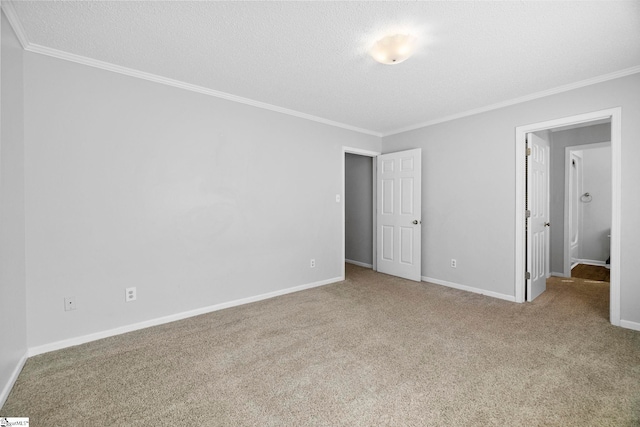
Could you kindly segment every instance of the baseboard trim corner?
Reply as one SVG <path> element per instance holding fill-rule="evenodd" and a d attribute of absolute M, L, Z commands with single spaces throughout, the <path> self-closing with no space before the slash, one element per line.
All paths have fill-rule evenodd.
<path fill-rule="evenodd" d="M 456 289 L 466 291 L 483 295 L 512 302 L 515 302 L 515 296 L 503 294 L 474 287 L 459 284 L 438 279 L 422 276 L 422 281 L 431 283 Z"/>
<path fill-rule="evenodd" d="M 0 393 L 0 408 L 2 408 L 6 402 L 7 399 L 25 364 L 28 358 L 28 351 L 26 351 L 18 362 L 7 382 L 2 389 Z"/>
<path fill-rule="evenodd" d="M 582 264 L 596 266 L 606 266 L 606 262 L 604 261 L 597 260 L 583 259 L 576 259 L 576 265 L 578 264 Z"/>
<path fill-rule="evenodd" d="M 287 294 L 335 283 L 344 280 L 340 277 L 320 281 L 284 289 L 254 296 L 221 303 L 196 309 L 170 315 L 148 320 L 103 331 L 32 347 L 29 348 L 27 355 L 29 357 L 78 345 L 93 341 L 134 331 L 164 324 L 224 309 L 260 301 Z"/>
<path fill-rule="evenodd" d="M 550 275 L 556 277 L 565 277 L 563 278 L 571 277 L 566 275 L 565 276 L 564 272 L 551 272 Z"/>
<path fill-rule="evenodd" d="M 637 331 L 640 331 L 640 323 L 631 321 L 624 320 L 620 320 L 620 325 L 621 327 Z"/>
<path fill-rule="evenodd" d="M 373 265 L 353 260 L 345 259 L 345 262 L 351 264 L 362 267 L 372 269 L 373 267 Z"/>

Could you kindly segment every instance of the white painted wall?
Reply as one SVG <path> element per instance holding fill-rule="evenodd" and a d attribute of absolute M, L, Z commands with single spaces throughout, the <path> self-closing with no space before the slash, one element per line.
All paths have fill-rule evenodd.
<path fill-rule="evenodd" d="M 601 147 L 600 148 L 588 149 L 583 150 L 584 185 L 583 190 L 591 194 L 591 202 L 583 204 L 583 210 L 582 239 L 580 243 L 580 258 L 584 260 L 605 262 L 609 256 L 610 244 L 609 236 L 611 228 L 611 147 Z"/>
<path fill-rule="evenodd" d="M 34 347 L 217 304 L 322 281 L 339 279 L 342 271 L 342 205 L 334 200 L 342 191 L 343 146 L 380 151 L 379 138 L 35 54 L 25 52 L 25 139 L 27 284 L 28 294 L 28 345 Z M 137 286 L 138 301 L 124 303 L 125 287 Z M 63 297 L 76 296 L 77 311 L 64 312 Z M 309 268 L 309 259 L 316 258 L 317 268 Z"/>
<path fill-rule="evenodd" d="M 551 142 L 550 179 L 550 219 L 551 225 L 550 244 L 551 272 L 562 272 L 564 268 L 564 221 L 565 183 L 565 151 L 566 147 L 607 142 L 611 141 L 611 123 L 604 123 L 595 125 L 560 131 L 550 133 Z M 611 177 L 609 173 L 609 184 Z M 611 217 L 609 212 L 609 223 Z"/>
<path fill-rule="evenodd" d="M 423 275 L 442 281 L 506 295 L 514 296 L 515 260 L 515 127 L 618 106 L 622 109 L 622 170 L 621 252 L 621 317 L 625 325 L 640 325 L 640 289 L 637 285 L 640 270 L 640 223 L 637 219 L 640 208 L 640 192 L 636 189 L 640 179 L 640 169 L 636 164 L 640 154 L 640 144 L 635 143 L 640 136 L 640 73 L 573 90 L 484 113 L 434 125 L 383 138 L 383 153 L 413 148 L 423 148 Z M 449 268 L 450 258 L 457 258 L 457 269 Z"/>
<path fill-rule="evenodd" d="M 368 265 L 373 265 L 373 169 L 372 158 L 353 154 L 346 152 L 345 157 L 345 259 Z"/>
<path fill-rule="evenodd" d="M 1 408 L 21 367 L 27 352 L 27 326 L 26 307 L 24 226 L 24 173 L 22 68 L 23 52 L 17 39 L 3 13 L 1 13 L 1 95 L 0 178 L 0 373 L 0 406 Z"/>

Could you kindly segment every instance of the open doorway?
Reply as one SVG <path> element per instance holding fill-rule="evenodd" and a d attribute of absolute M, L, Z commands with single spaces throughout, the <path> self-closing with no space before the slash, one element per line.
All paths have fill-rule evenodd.
<path fill-rule="evenodd" d="M 376 219 L 374 215 L 376 202 L 376 182 L 375 178 L 376 168 L 376 158 L 380 153 L 366 150 L 343 147 L 343 193 L 344 197 L 343 210 L 343 262 L 355 265 L 376 270 Z M 342 278 L 345 278 L 345 269 L 343 264 Z"/>
<path fill-rule="evenodd" d="M 525 175 L 527 159 L 525 142 L 527 134 L 535 133 L 542 134 L 559 132 L 602 124 L 610 125 L 607 138 L 610 142 L 610 185 L 611 195 L 610 214 L 610 231 L 607 235 L 610 240 L 609 258 L 610 262 L 610 304 L 609 317 L 612 324 L 620 325 L 620 283 L 619 278 L 620 258 L 620 163 L 621 125 L 620 127 L 621 108 L 616 108 L 523 126 L 516 128 L 516 252 L 516 302 L 531 300 L 526 291 L 531 289 L 531 274 L 528 268 L 532 265 L 536 265 L 541 261 L 535 259 L 536 254 L 547 254 L 554 250 L 550 247 L 548 252 L 527 250 L 527 234 L 529 234 L 527 204 L 531 195 L 528 191 L 527 182 Z M 566 241 L 563 237 L 570 232 L 566 224 L 566 214 L 563 210 L 559 215 L 565 220 L 558 220 L 558 213 L 552 215 L 550 223 L 557 228 L 563 228 L 561 243 L 562 263 L 561 272 L 565 273 L 564 265 L 570 262 L 570 257 L 565 256 Z M 562 182 L 562 194 L 566 187 Z M 550 271 L 548 264 L 545 271 Z M 563 172 L 562 181 L 566 178 Z M 562 166 L 566 164 L 563 159 Z"/>
<path fill-rule="evenodd" d="M 373 228 L 373 158 L 350 153 L 345 153 L 345 194 L 344 198 L 345 216 L 345 262 L 367 268 L 373 268 Z"/>
<path fill-rule="evenodd" d="M 558 234 L 556 241 L 563 239 L 564 247 L 552 247 L 552 253 L 558 253 L 552 259 L 552 271 L 561 271 L 561 276 L 569 278 L 577 265 L 587 265 L 602 267 L 601 270 L 610 267 L 611 203 L 611 148 L 609 140 L 579 145 L 572 145 L 564 148 L 564 165 L 565 169 L 564 184 L 564 224 L 564 234 L 557 230 Z M 594 140 L 605 139 L 610 135 L 608 123 L 589 126 L 585 130 Z M 573 131 L 563 131 L 560 135 Z M 558 220 L 563 219 L 558 212 Z"/>
<path fill-rule="evenodd" d="M 365 223 L 371 225 L 372 233 L 368 234 L 369 225 L 364 226 L 365 237 L 359 237 L 365 246 L 357 252 L 371 252 L 371 266 L 374 271 L 421 282 L 421 251 L 422 237 L 421 230 L 422 218 L 421 190 L 422 152 L 419 148 L 384 154 L 343 148 L 343 194 L 347 194 L 347 177 L 355 171 L 347 169 L 348 162 L 353 166 L 352 161 L 361 155 L 372 158 L 371 169 L 354 177 L 349 184 L 355 192 L 364 193 L 373 195 L 357 207 L 355 214 L 345 212 L 350 203 L 344 203 L 343 216 L 343 259 L 359 265 L 369 267 L 368 262 L 353 259 L 355 255 L 346 256 L 345 247 L 354 242 L 347 242 L 347 225 L 353 228 L 354 222 L 361 223 L 363 218 L 372 215 L 371 220 Z M 371 186 L 364 182 L 370 172 Z M 366 206 L 370 201 L 370 211 L 366 212 Z M 349 230 L 351 239 L 355 235 Z M 356 154 L 356 157 L 349 157 L 349 154 Z M 347 216 L 354 219 L 347 222 Z M 343 277 L 346 270 L 343 264 Z"/>

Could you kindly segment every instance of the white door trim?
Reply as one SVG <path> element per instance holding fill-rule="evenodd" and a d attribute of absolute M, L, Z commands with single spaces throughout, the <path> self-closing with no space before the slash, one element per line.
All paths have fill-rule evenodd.
<path fill-rule="evenodd" d="M 620 326 L 620 261 L 621 249 L 620 245 L 621 193 L 621 107 L 612 108 L 548 121 L 516 127 L 515 134 L 516 149 L 515 154 L 515 182 L 516 186 L 515 233 L 515 302 L 524 302 L 526 253 L 525 252 L 525 214 L 525 182 L 524 177 L 525 141 L 526 133 L 539 131 L 564 126 L 583 123 L 610 118 L 611 122 L 612 185 L 612 217 L 611 240 L 610 320 L 613 325 Z"/>
<path fill-rule="evenodd" d="M 377 239 L 377 233 L 375 211 L 377 198 L 376 181 L 376 165 L 375 158 L 382 153 L 374 151 L 357 148 L 342 146 L 342 194 L 341 198 L 342 202 L 342 239 L 341 274 L 342 280 L 345 280 L 345 267 L 344 262 L 346 258 L 345 250 L 346 238 L 346 226 L 345 228 L 346 210 L 345 197 L 346 187 L 345 155 L 349 153 L 373 158 L 372 159 L 373 169 L 372 179 L 373 187 L 373 202 L 372 206 L 373 224 L 373 239 L 372 243 L 373 251 L 373 270 L 377 272 L 377 265 L 376 261 L 377 257 L 377 249 L 376 245 Z"/>

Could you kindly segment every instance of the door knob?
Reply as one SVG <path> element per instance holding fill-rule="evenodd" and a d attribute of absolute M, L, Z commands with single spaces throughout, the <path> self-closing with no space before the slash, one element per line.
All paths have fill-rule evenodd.
<path fill-rule="evenodd" d="M 550 227 L 550 222 L 547 222 L 545 223 L 544 224 L 545 227 Z"/>
<path fill-rule="evenodd" d="M 419 222 L 418 220 L 414 220 L 413 223 L 415 225 L 417 225 Z M 421 220 L 420 222 L 421 223 Z"/>

